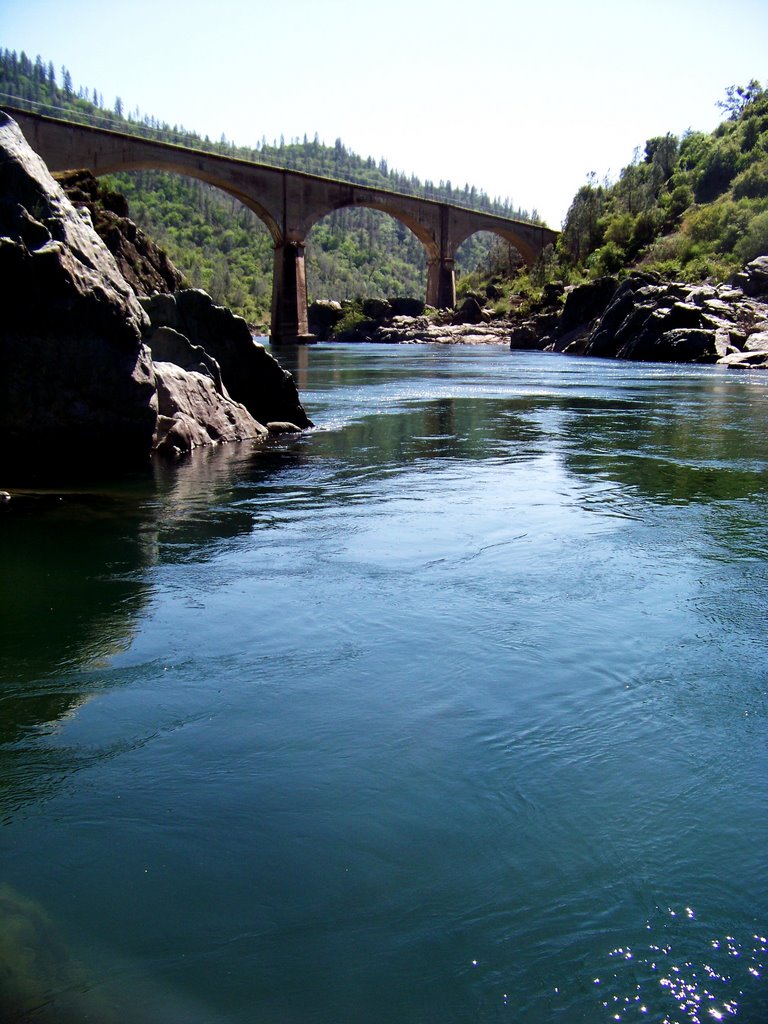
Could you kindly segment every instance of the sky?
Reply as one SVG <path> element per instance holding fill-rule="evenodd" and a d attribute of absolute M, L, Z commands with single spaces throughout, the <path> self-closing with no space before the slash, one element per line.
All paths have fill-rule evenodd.
<path fill-rule="evenodd" d="M 0 46 L 51 62 L 70 69 L 74 85 L 97 89 L 110 107 L 119 95 L 126 109 L 241 145 L 315 135 L 330 146 L 340 137 L 348 149 L 424 179 L 470 185 L 542 216 L 551 227 L 560 228 L 574 194 L 591 173 L 614 180 L 650 136 L 694 130 L 710 131 L 725 117 L 716 105 L 728 86 L 756 79 L 768 87 L 768 2 L 764 0 L 529 0 L 525 4 L 512 0 L 273 0 L 138 0 L 120 5 L 100 0 L 0 0 Z"/>

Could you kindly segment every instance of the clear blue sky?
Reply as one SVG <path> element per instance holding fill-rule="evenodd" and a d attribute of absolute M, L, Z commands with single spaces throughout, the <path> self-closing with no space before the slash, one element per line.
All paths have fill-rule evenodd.
<path fill-rule="evenodd" d="M 337 137 L 361 156 L 385 157 L 391 167 L 436 181 L 467 182 L 544 216 L 552 227 L 559 227 L 572 197 L 590 171 L 615 177 L 649 136 L 692 129 L 711 130 L 722 117 L 715 104 L 729 84 L 768 83 L 768 2 L 764 0 L 530 0 L 525 4 L 510 0 L 390 0 L 386 4 L 344 0 L 185 0 L 141 0 L 119 5 L 99 0 L 0 0 L 0 45 L 69 67 L 75 84 L 99 89 L 110 106 L 119 95 L 127 108 L 246 145 L 268 138 L 315 136 L 331 145 Z"/>

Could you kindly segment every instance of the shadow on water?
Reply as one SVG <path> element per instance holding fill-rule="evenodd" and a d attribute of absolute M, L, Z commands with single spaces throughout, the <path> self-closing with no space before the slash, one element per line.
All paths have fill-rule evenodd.
<path fill-rule="evenodd" d="M 98 482 L 73 489 L 53 491 L 14 491 L 12 500 L 0 508 L 0 557 L 3 568 L 3 586 L 0 590 L 0 697 L 4 711 L 0 723 L 0 744 L 8 747 L 31 730 L 67 715 L 100 687 L 99 674 L 115 655 L 129 648 L 153 596 L 153 569 L 161 563 L 192 557 L 202 562 L 216 550 L 217 544 L 248 533 L 253 527 L 254 512 L 231 501 L 240 479 L 264 480 L 294 461 L 288 453 L 246 445 L 233 445 L 204 450 L 177 464 L 158 464 L 154 469 L 119 482 Z"/>
<path fill-rule="evenodd" d="M 9 823 L 23 806 L 46 800 L 90 754 L 46 749 L 44 735 L 96 694 L 121 683 L 109 670 L 111 660 L 130 646 L 154 598 L 153 571 L 161 562 L 191 556 L 203 562 L 217 544 L 252 530 L 254 513 L 230 507 L 232 495 L 242 477 L 262 480 L 280 471 L 292 458 L 276 449 L 234 445 L 202 451 L 177 464 L 163 464 L 119 482 L 99 481 L 61 490 L 18 490 L 0 510 L 0 558 L 3 569 L 0 612 L 0 824 Z M 5 1024 L 82 1024 L 125 1024 L 126 1017 L 116 1009 L 119 999 L 95 982 L 83 958 L 69 944 L 41 904 L 0 881 L 0 1020 Z M 131 972 L 136 990 L 131 1020 L 178 1022 L 204 1021 L 204 1014 L 186 1000 L 146 977 L 137 977 L 132 965 L 117 965 L 117 973 Z M 147 1007 L 145 1014 L 133 1012 L 140 1005 Z"/>

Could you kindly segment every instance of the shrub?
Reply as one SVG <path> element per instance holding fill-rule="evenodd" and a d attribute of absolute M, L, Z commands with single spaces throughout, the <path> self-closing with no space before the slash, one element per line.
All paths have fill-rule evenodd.
<path fill-rule="evenodd" d="M 735 254 L 741 263 L 747 263 L 758 256 L 768 254 L 768 209 L 753 217 L 744 234 L 735 247 Z"/>
<path fill-rule="evenodd" d="M 754 163 L 741 173 L 733 180 L 732 191 L 734 198 L 761 198 L 768 197 L 768 157 Z"/>
<path fill-rule="evenodd" d="M 615 273 L 624 266 L 626 259 L 625 251 L 615 242 L 609 241 L 589 256 L 586 264 L 591 276 L 598 277 Z"/>
<path fill-rule="evenodd" d="M 738 147 L 731 140 L 719 139 L 710 148 L 702 164 L 695 186 L 695 198 L 697 202 L 702 203 L 711 202 L 727 190 L 738 169 L 739 153 Z"/>

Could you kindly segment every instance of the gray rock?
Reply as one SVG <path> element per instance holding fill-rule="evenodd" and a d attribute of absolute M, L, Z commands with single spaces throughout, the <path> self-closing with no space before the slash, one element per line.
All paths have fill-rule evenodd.
<path fill-rule="evenodd" d="M 367 318 L 374 320 L 382 321 L 387 319 L 393 315 L 393 309 L 390 303 L 386 299 L 371 298 L 363 300 L 362 307 L 363 315 Z"/>
<path fill-rule="evenodd" d="M 685 328 L 669 330 L 661 333 L 652 327 L 629 340 L 618 352 L 618 357 L 641 361 L 710 363 L 717 360 L 717 354 L 714 331 L 697 328 Z"/>
<path fill-rule="evenodd" d="M 334 300 L 315 300 L 308 308 L 308 325 L 311 333 L 321 340 L 326 340 L 331 337 L 332 331 L 342 318 L 344 314 L 341 304 Z"/>
<path fill-rule="evenodd" d="M 744 346 L 745 350 L 750 351 L 764 351 L 768 350 L 768 331 L 761 331 L 750 334 L 746 339 Z"/>
<path fill-rule="evenodd" d="M 208 375 L 184 370 L 174 363 L 156 362 L 155 369 L 158 403 L 157 425 L 154 446 L 156 451 L 166 454 L 181 455 L 201 445 L 265 437 L 267 429 L 255 420 L 245 407 L 223 397 L 216 389 L 215 384 Z"/>
<path fill-rule="evenodd" d="M 149 352 L 141 340 L 149 321 L 105 245 L 71 204 L 12 119 L 0 113 L 0 175 L 3 184 L 0 208 L 0 279 L 2 283 L 3 330 L 0 336 L 0 428 L 3 437 L 2 464 L 27 471 L 107 460 L 112 465 L 149 456 L 157 416 L 154 373 Z"/>
<path fill-rule="evenodd" d="M 478 300 L 472 296 L 468 296 L 457 308 L 452 321 L 455 325 L 468 324 L 479 324 L 484 322 L 483 313 L 483 308 Z"/>
<path fill-rule="evenodd" d="M 392 298 L 389 300 L 393 316 L 419 317 L 423 315 L 426 307 L 424 301 L 416 298 L 405 296 Z"/>
<path fill-rule="evenodd" d="M 563 336 L 592 321 L 605 311 L 617 290 L 618 282 L 615 278 L 607 276 L 575 287 L 566 293 L 563 309 L 557 329 L 557 335 Z"/>
<path fill-rule="evenodd" d="M 254 418 L 263 423 L 273 420 L 286 420 L 297 423 L 304 428 L 312 425 L 301 404 L 293 377 L 259 344 L 255 342 L 245 321 L 224 307 L 216 305 L 205 291 L 189 289 L 170 295 L 154 295 L 141 301 L 151 320 L 152 328 L 169 327 L 186 337 L 193 346 L 200 346 L 214 359 L 220 368 L 222 381 L 228 395 L 235 401 L 245 406 Z"/>
<path fill-rule="evenodd" d="M 267 431 L 272 435 L 296 434 L 302 432 L 302 428 L 293 423 L 285 421 L 272 421 L 266 424 Z"/>
<path fill-rule="evenodd" d="M 722 365 L 732 368 L 758 368 L 763 369 L 768 368 L 768 351 L 747 351 L 729 354 L 717 360 L 718 365 Z"/>
<path fill-rule="evenodd" d="M 745 294 L 752 297 L 768 296 L 768 254 L 758 257 L 747 265 L 742 272 L 736 275 L 733 280 L 734 284 L 738 285 Z"/>
<path fill-rule="evenodd" d="M 171 327 L 160 326 L 151 330 L 147 338 L 154 363 L 170 361 L 183 369 L 207 375 L 213 380 L 216 390 L 222 395 L 229 398 L 223 385 L 219 364 L 201 346 L 192 344 L 186 337 Z"/>
<path fill-rule="evenodd" d="M 147 460 L 153 451 L 180 453 L 213 442 L 267 436 L 259 418 L 227 395 L 217 353 L 225 355 L 232 382 L 257 397 L 265 419 L 306 420 L 291 377 L 252 339 L 245 323 L 214 304 L 202 292 L 155 297 L 153 310 L 159 320 L 174 320 L 153 325 L 117 265 L 115 258 L 91 226 L 91 217 L 79 214 L 10 118 L 0 114 L 0 278 L 3 290 L 3 330 L 0 334 L 0 428 L 3 434 L 2 465 L 11 474 L 43 477 L 54 471 L 70 472 L 100 462 L 114 471 L 131 462 Z M 145 338 L 151 340 L 160 359 L 155 364 Z"/>
<path fill-rule="evenodd" d="M 734 345 L 729 331 L 722 328 L 715 329 L 715 350 L 719 359 L 735 352 L 739 351 L 738 346 Z"/>

